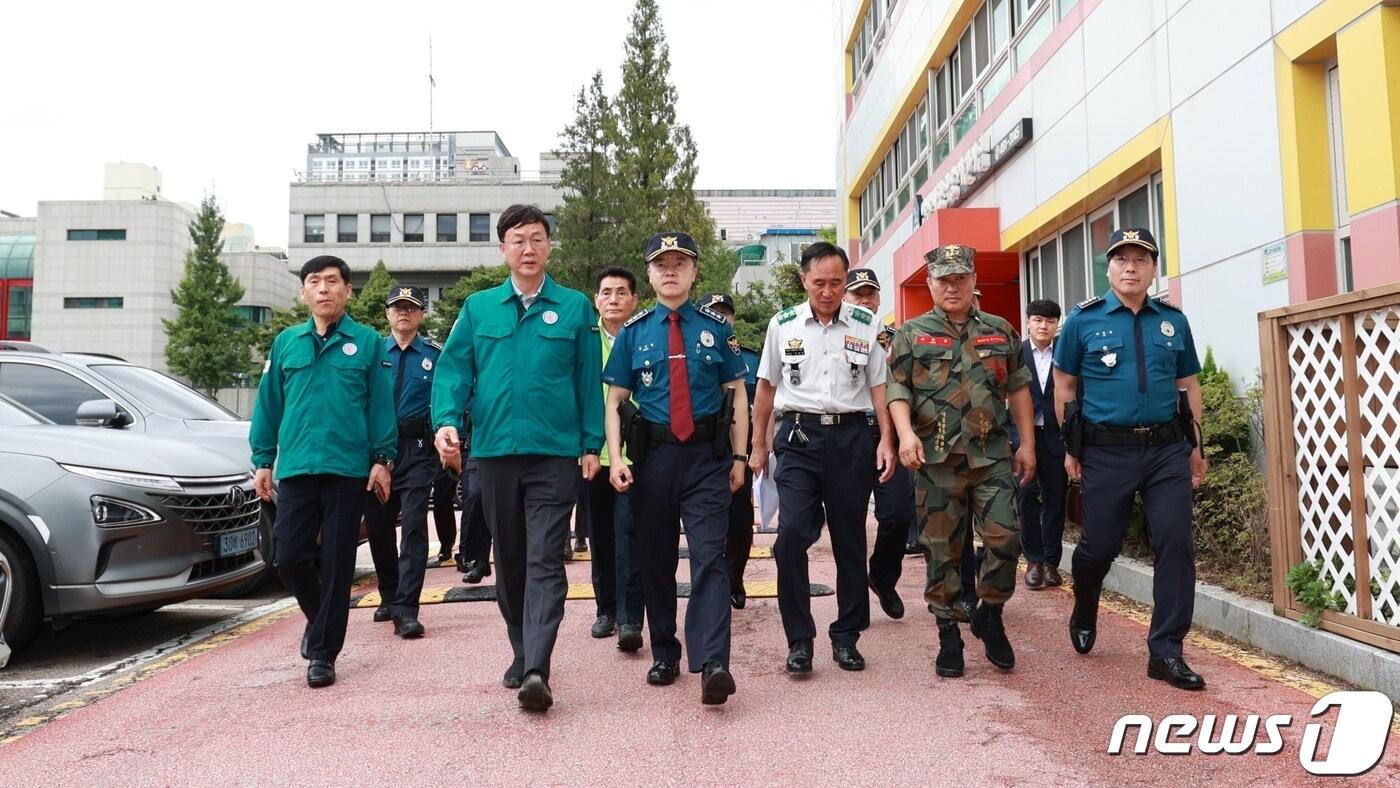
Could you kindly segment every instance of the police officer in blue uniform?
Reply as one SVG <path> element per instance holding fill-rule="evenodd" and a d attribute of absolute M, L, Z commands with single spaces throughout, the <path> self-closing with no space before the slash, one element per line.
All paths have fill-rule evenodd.
<path fill-rule="evenodd" d="M 729 511 L 729 528 L 726 540 L 725 556 L 730 585 L 730 604 L 735 609 L 744 609 L 747 597 L 743 579 L 754 538 L 753 472 L 746 467 L 745 482 L 733 495 Z M 740 344 L 740 357 L 748 368 L 744 383 L 750 406 L 755 401 L 758 365 L 760 358 L 757 351 Z M 732 327 L 736 311 L 732 297 L 724 293 L 711 293 L 702 297 L 699 303 L 720 314 Z M 749 414 L 738 414 L 750 421 L 750 445 L 752 441 L 751 409 Z"/>
<path fill-rule="evenodd" d="M 1147 228 L 1123 228 L 1111 234 L 1107 253 L 1110 293 L 1081 302 L 1068 316 L 1054 351 L 1056 407 L 1064 427 L 1067 475 L 1083 484 L 1084 530 L 1072 558 L 1075 603 L 1069 622 L 1070 641 L 1077 652 L 1087 654 L 1095 645 L 1098 603 L 1103 581 L 1123 542 L 1136 493 L 1142 495 L 1155 555 L 1153 614 L 1148 636 L 1148 676 L 1183 689 L 1200 690 L 1206 682 L 1184 662 L 1182 644 L 1192 620 L 1195 572 L 1191 526 L 1192 490 L 1202 482 L 1208 465 L 1199 448 L 1200 364 L 1186 315 L 1164 297 L 1147 297 L 1158 272 L 1158 246 Z M 1082 402 L 1076 402 L 1076 387 L 1082 382 Z M 1178 403 L 1185 398 L 1190 411 Z"/>
<path fill-rule="evenodd" d="M 869 560 L 869 587 L 875 593 L 883 612 L 892 619 L 903 618 L 905 608 L 895 586 L 902 575 L 902 563 L 911 534 L 917 528 L 914 503 L 913 473 L 898 463 L 889 481 L 876 483 L 873 490 L 877 531 Z M 863 307 L 879 316 L 881 303 L 881 286 L 875 272 L 867 268 L 855 268 L 846 273 L 845 300 Z M 888 324 L 879 330 L 877 341 L 887 352 L 895 331 Z M 878 424 L 874 412 L 867 414 L 868 425 L 878 442 Z"/>
<path fill-rule="evenodd" d="M 371 495 L 366 506 L 366 522 L 371 553 L 379 580 L 381 603 L 374 613 L 374 621 L 394 620 L 394 633 L 406 639 L 422 637 L 425 627 L 418 621 L 419 599 L 424 582 L 428 552 L 428 498 L 442 469 L 435 450 L 429 420 L 430 398 L 435 366 L 442 348 L 419 333 L 428 300 L 423 288 L 404 286 L 392 290 L 386 302 L 391 334 L 382 341 L 392 369 L 394 399 L 398 425 L 398 456 L 394 465 L 392 493 L 383 504 Z M 401 514 L 402 529 L 401 542 L 397 552 L 394 545 L 395 519 Z"/>
<path fill-rule="evenodd" d="M 747 394 L 742 384 L 747 372 L 736 337 L 722 315 L 688 300 L 698 269 L 698 247 L 687 233 L 673 232 L 652 235 L 646 246 L 647 274 L 658 303 L 627 322 L 616 339 L 602 378 L 610 387 L 604 417 L 611 457 L 622 457 L 623 426 L 618 407 L 635 399 L 640 420 L 630 424 L 627 453 L 633 464 L 612 462 L 609 477 L 618 492 L 630 491 L 642 569 L 644 602 L 654 661 L 646 676 L 648 684 L 669 685 L 677 679 L 682 648 L 676 636 L 676 579 L 680 527 L 684 526 L 689 552 L 691 587 L 685 625 L 689 671 L 701 673 L 701 701 L 708 705 L 723 704 L 736 688 L 729 669 L 731 612 L 724 549 L 732 496 L 745 482 L 748 419 L 724 413 L 726 397 L 732 396 L 732 413 L 748 413 Z"/>

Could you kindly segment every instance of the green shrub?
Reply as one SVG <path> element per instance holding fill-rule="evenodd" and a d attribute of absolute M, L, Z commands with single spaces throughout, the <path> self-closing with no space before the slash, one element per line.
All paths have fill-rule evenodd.
<path fill-rule="evenodd" d="M 1304 625 L 1315 628 L 1319 626 L 1323 610 L 1341 611 L 1345 606 L 1345 596 L 1322 576 L 1322 564 L 1318 561 L 1305 561 L 1296 565 L 1288 572 L 1285 582 L 1299 604 L 1310 609 L 1300 620 Z"/>

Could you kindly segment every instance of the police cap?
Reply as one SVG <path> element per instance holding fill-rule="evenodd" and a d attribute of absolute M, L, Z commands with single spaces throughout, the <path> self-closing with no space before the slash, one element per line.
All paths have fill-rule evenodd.
<path fill-rule="evenodd" d="M 881 286 L 878 279 L 873 270 L 866 268 L 856 268 L 848 271 L 846 276 L 845 291 L 850 292 L 865 287 L 872 287 L 877 291 L 881 291 Z"/>
<path fill-rule="evenodd" d="M 1111 255 L 1117 249 L 1123 246 L 1133 245 L 1141 247 L 1150 253 L 1155 261 L 1158 256 L 1158 248 L 1154 238 L 1149 230 L 1145 228 L 1122 228 L 1113 232 L 1109 238 L 1109 243 L 1106 254 Z"/>
<path fill-rule="evenodd" d="M 651 236 L 646 245 L 645 254 L 645 261 L 650 263 L 663 253 L 669 251 L 679 251 L 698 259 L 699 253 L 698 247 L 692 237 L 682 232 L 663 232 Z"/>
<path fill-rule="evenodd" d="M 704 295 L 699 301 L 699 305 L 711 308 L 721 307 L 729 309 L 731 313 L 736 312 L 734 301 L 728 294 L 715 292 Z"/>
<path fill-rule="evenodd" d="M 426 309 L 427 303 L 427 292 L 422 288 L 410 286 L 397 286 L 391 290 L 386 300 L 386 306 L 391 306 L 399 302 L 409 302 L 421 308 Z"/>

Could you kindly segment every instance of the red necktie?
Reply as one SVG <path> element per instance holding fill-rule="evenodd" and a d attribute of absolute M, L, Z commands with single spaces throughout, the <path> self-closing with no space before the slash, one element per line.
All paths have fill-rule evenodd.
<path fill-rule="evenodd" d="M 670 323 L 668 339 L 670 423 L 673 435 L 681 442 L 687 441 L 693 435 L 694 427 L 685 353 L 685 345 L 682 335 L 678 313 L 673 311 L 667 316 Z"/>

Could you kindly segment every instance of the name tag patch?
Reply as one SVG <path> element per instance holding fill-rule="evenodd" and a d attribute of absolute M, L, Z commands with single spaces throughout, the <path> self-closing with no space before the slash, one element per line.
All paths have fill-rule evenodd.
<path fill-rule="evenodd" d="M 915 337 L 914 344 L 921 346 L 952 347 L 954 343 L 952 337 L 940 336 L 919 335 Z"/>

